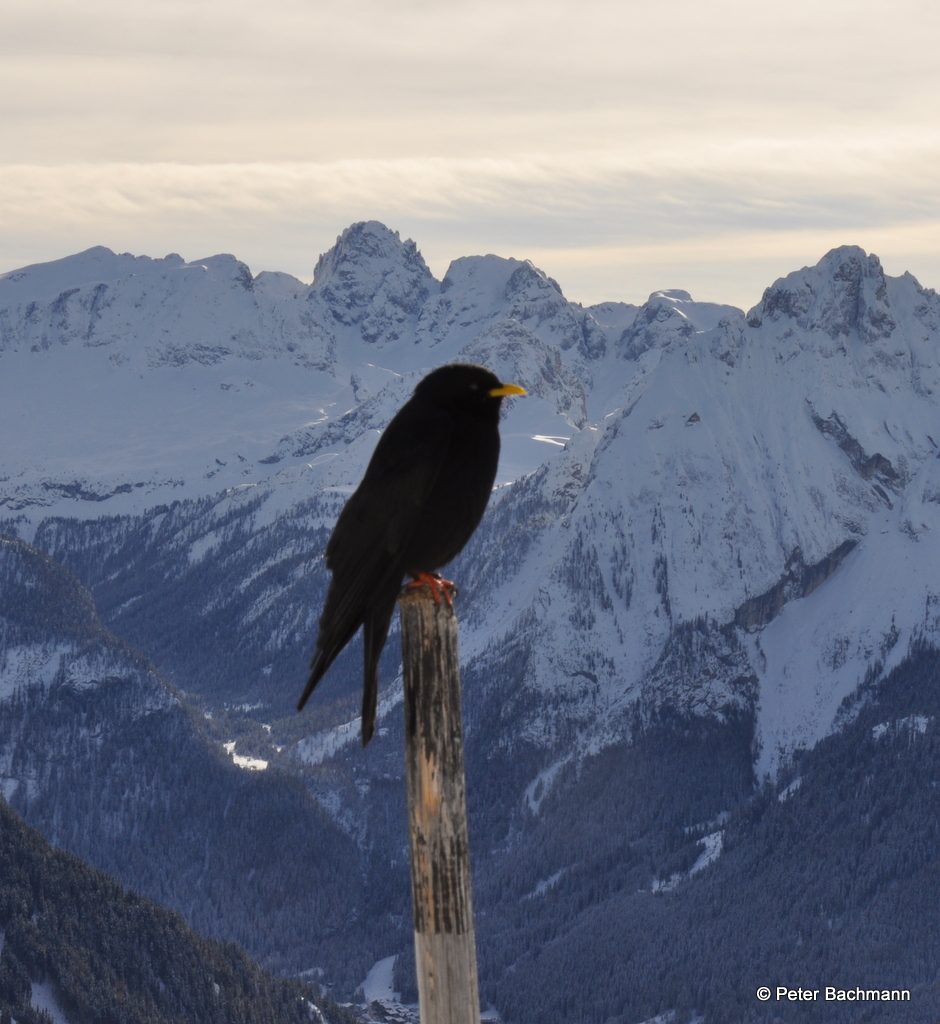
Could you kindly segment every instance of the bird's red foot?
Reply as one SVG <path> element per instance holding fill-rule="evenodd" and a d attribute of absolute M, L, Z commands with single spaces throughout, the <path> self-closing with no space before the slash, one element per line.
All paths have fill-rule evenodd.
<path fill-rule="evenodd" d="M 404 586 L 409 587 L 425 585 L 430 587 L 436 604 L 440 603 L 442 595 L 448 606 L 453 607 L 453 602 L 449 588 L 455 588 L 453 581 L 444 579 L 440 574 L 434 573 L 421 572 L 416 574 L 414 579 Z"/>

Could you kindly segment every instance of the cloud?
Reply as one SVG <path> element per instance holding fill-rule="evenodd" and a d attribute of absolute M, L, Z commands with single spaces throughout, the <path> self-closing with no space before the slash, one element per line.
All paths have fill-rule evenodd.
<path fill-rule="evenodd" d="M 935 122 L 937 12 L 921 0 L 827 0 L 826 5 L 796 0 L 785 5 L 728 0 L 633 4 L 603 0 L 520 0 L 511 4 L 472 0 L 314 2 L 310 0 L 158 0 L 130 4 L 113 0 L 7 0 L 0 48 L 0 111 L 6 162 L 46 163 L 90 160 L 201 163 L 271 160 L 326 163 L 345 158 L 510 156 L 515 153 L 606 149 L 629 139 L 637 147 L 670 131 L 710 132 L 744 138 L 751 132 L 787 136 L 850 124 L 859 132 L 894 124 Z"/>
<path fill-rule="evenodd" d="M 663 142 L 658 150 L 621 149 L 568 155 L 538 154 L 476 159 L 441 158 L 242 164 L 119 163 L 0 167 L 0 220 L 5 226 L 0 256 L 6 270 L 27 261 L 45 243 L 44 259 L 60 255 L 63 239 L 80 249 L 96 243 L 155 255 L 188 249 L 189 258 L 230 250 L 257 269 L 282 269 L 308 278 L 317 254 L 351 221 L 375 217 L 414 237 L 439 275 L 450 258 L 480 250 L 543 260 L 546 271 L 563 280 L 567 268 L 582 295 L 596 301 L 601 283 L 614 284 L 604 267 L 621 268 L 620 292 L 607 298 L 637 297 L 646 285 L 626 282 L 626 274 L 676 268 L 668 285 L 692 288 L 690 281 L 675 280 L 679 270 L 712 263 L 723 253 L 733 274 L 776 254 L 805 250 L 811 237 L 818 249 L 805 257 L 812 261 L 833 245 L 877 239 L 892 251 L 911 251 L 912 239 L 930 237 L 922 226 L 940 221 L 940 199 L 932 185 L 940 150 L 940 135 L 898 132 L 879 140 L 833 137 L 792 142 L 758 138 L 726 143 L 702 137 L 693 148 L 682 138 Z M 706 296 L 737 302 L 752 283 L 742 283 L 731 294 Z"/>
<path fill-rule="evenodd" d="M 933 184 L 940 151 L 940 130 L 930 134 L 900 130 L 874 137 L 758 138 L 724 141 L 708 135 L 661 137 L 657 148 L 628 145 L 615 149 L 568 154 L 536 153 L 477 158 L 427 157 L 384 159 L 349 159 L 325 162 L 178 163 L 83 163 L 0 166 L 0 214 L 7 225 L 53 219 L 85 224 L 101 217 L 228 216 L 236 211 L 278 217 L 327 213 L 343 217 L 379 207 L 389 216 L 417 216 L 431 220 L 486 216 L 561 223 L 586 218 L 582 231 L 602 238 L 621 217 L 629 218 L 628 233 L 645 238 L 659 237 L 665 225 L 690 236 L 715 226 L 789 227 L 840 225 L 864 220 L 882 223 L 933 215 L 940 211 L 940 198 Z"/>
<path fill-rule="evenodd" d="M 625 4 L 620 0 L 396 0 L 269 0 L 157 0 L 129 4 L 124 0 L 8 0 L 0 46 L 0 267 L 7 268 L 99 243 L 140 253 L 233 251 L 253 266 L 309 275 L 317 254 L 351 221 L 375 217 L 414 237 L 439 274 L 452 257 L 483 250 L 515 255 L 556 254 L 560 264 L 544 268 L 563 281 L 567 272 L 585 299 L 617 283 L 620 297 L 637 296 L 655 270 L 679 287 L 720 286 L 734 302 L 750 292 L 761 252 L 777 243 L 795 254 L 809 237 L 841 242 L 876 238 L 895 250 L 940 216 L 935 181 L 940 145 L 935 106 L 940 68 L 935 58 L 939 7 L 924 0 L 792 0 L 785 7 L 746 0 L 673 0 L 660 4 Z M 713 268 L 719 252 L 745 277 L 736 288 Z"/>

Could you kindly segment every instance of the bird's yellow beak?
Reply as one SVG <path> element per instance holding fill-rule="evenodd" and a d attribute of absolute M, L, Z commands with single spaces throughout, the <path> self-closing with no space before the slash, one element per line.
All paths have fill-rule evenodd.
<path fill-rule="evenodd" d="M 488 393 L 490 397 L 504 397 L 516 395 L 527 395 L 526 389 L 514 384 L 502 384 L 502 385 L 489 391 Z"/>

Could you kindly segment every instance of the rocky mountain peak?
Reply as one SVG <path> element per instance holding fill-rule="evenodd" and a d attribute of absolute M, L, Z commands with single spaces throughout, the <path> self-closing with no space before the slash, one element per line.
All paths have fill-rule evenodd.
<path fill-rule="evenodd" d="M 253 291 L 253 276 L 249 267 L 244 263 L 231 254 L 219 254 L 193 261 L 191 266 L 200 267 L 207 273 L 214 276 L 221 282 L 232 283 L 247 291 Z"/>
<path fill-rule="evenodd" d="M 664 289 L 653 292 L 625 326 L 615 346 L 618 356 L 633 361 L 650 349 L 668 350 L 679 344 L 683 344 L 694 335 L 713 331 L 720 326 L 724 332 L 731 323 L 743 322 L 743 313 L 736 307 L 723 304 L 695 301 L 689 293 L 682 289 Z"/>
<path fill-rule="evenodd" d="M 765 320 L 777 322 L 792 318 L 803 331 L 823 333 L 833 340 L 847 337 L 855 331 L 863 341 L 871 342 L 888 337 L 898 325 L 891 313 L 887 281 L 879 259 L 873 254 L 868 256 L 859 246 L 844 246 L 829 251 L 815 267 L 802 269 L 779 280 L 766 290 L 759 306 L 752 310 L 748 319 L 756 325 Z"/>
<path fill-rule="evenodd" d="M 403 323 L 417 315 L 429 295 L 440 288 L 413 241 L 401 241 L 399 234 L 376 221 L 354 223 L 340 235 L 332 249 L 320 257 L 315 268 L 310 298 L 321 300 L 338 323 L 348 326 L 359 325 L 364 339 L 368 341 L 391 340 L 400 336 Z"/>
<path fill-rule="evenodd" d="M 692 300 L 687 293 L 670 292 L 654 292 L 644 305 L 638 310 L 632 323 L 623 332 L 616 346 L 618 354 L 627 359 L 635 359 L 651 348 L 666 347 L 678 340 L 688 339 L 695 331 L 695 326 L 686 313 L 679 308 L 680 302 Z"/>

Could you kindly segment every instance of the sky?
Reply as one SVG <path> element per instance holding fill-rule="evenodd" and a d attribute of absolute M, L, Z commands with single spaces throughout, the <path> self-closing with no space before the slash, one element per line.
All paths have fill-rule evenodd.
<path fill-rule="evenodd" d="M 257 271 L 284 270 L 309 282 L 318 256 L 352 222 L 376 218 L 415 242 L 438 278 L 455 257 L 487 253 L 533 260 L 574 302 L 643 301 L 654 289 L 683 288 L 697 299 L 752 307 L 775 278 L 818 261 L 832 247 L 853 243 L 879 255 L 889 275 L 911 271 L 923 284 L 940 289 L 940 9 L 935 0 L 519 0 L 250 0 L 4 0 L 0 8 L 0 273 L 97 246 L 157 257 L 176 251 L 189 261 L 228 251 Z"/>

